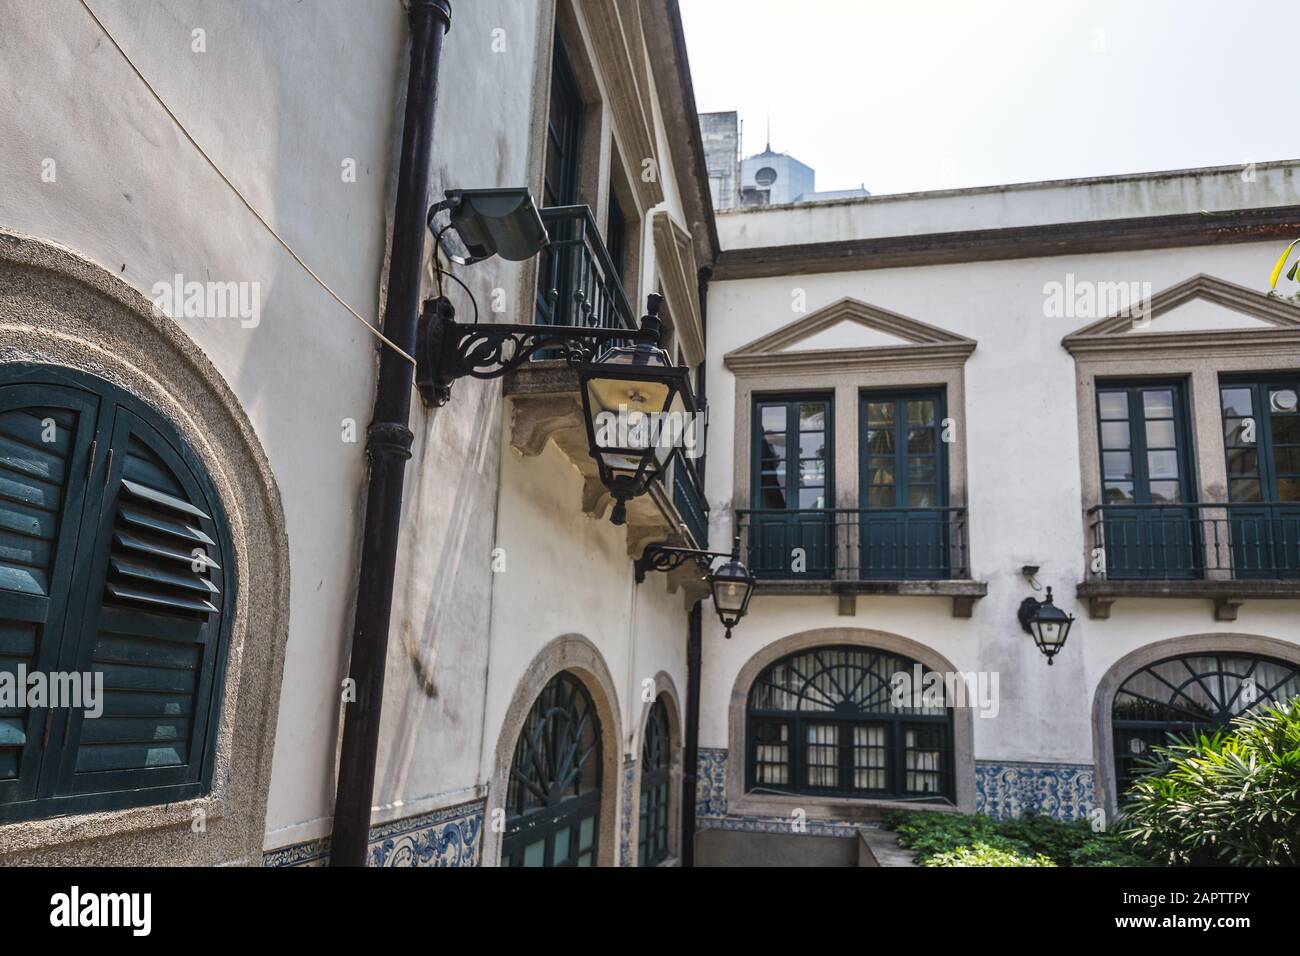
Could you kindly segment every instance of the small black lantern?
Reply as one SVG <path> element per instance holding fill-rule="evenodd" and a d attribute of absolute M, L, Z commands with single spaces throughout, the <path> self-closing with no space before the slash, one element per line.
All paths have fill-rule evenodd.
<path fill-rule="evenodd" d="M 526 187 L 484 189 L 447 189 L 444 200 L 431 206 L 427 215 L 427 224 L 441 247 L 443 234 L 450 228 L 456 232 L 469 253 L 467 257 L 458 256 L 444 246 L 443 250 L 450 260 L 460 265 L 471 265 L 496 255 L 511 261 L 524 261 L 535 255 L 549 244 L 549 237 L 532 197 Z M 435 215 L 444 210 L 449 210 L 450 223 L 438 230 L 434 225 Z"/>
<path fill-rule="evenodd" d="M 1018 618 L 1023 630 L 1030 634 L 1038 648 L 1047 658 L 1049 666 L 1053 663 L 1053 658 L 1063 647 L 1074 619 L 1073 615 L 1068 615 L 1054 605 L 1052 598 L 1052 590 L 1050 586 L 1046 590 L 1046 598 L 1040 602 L 1029 596 L 1022 603 L 1018 612 Z"/>
<path fill-rule="evenodd" d="M 687 367 L 674 365 L 667 353 L 656 344 L 661 326 L 658 314 L 663 297 L 653 293 L 648 296 L 647 313 L 641 320 L 642 337 L 635 344 L 611 346 L 594 361 L 581 363 L 578 368 L 590 452 L 598 467 L 600 479 L 616 500 L 610 519 L 616 526 L 626 522 L 626 501 L 645 493 L 651 480 L 663 472 L 675 448 L 676 437 L 684 432 L 686 415 L 694 410 Z"/>
<path fill-rule="evenodd" d="M 730 640 L 732 628 L 745 616 L 755 584 L 755 577 L 734 554 L 729 561 L 723 564 L 711 573 L 709 579 L 716 612 L 726 631 L 725 637 Z"/>

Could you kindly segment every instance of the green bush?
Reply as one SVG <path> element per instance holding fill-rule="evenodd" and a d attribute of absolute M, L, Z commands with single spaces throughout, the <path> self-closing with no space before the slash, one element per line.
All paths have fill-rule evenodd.
<path fill-rule="evenodd" d="M 1045 859 L 1052 865 L 1066 867 L 1133 866 L 1149 865 L 1149 861 L 1134 854 L 1118 835 L 1111 833 L 1094 833 L 1085 821 L 1063 822 L 1031 813 L 1014 820 L 995 820 L 986 816 L 928 812 L 901 812 L 890 815 L 885 824 L 898 832 L 900 846 L 914 851 L 916 861 L 925 866 L 993 866 L 1044 865 L 1037 863 L 995 862 L 973 862 L 995 851 L 997 859 L 1006 861 Z"/>
<path fill-rule="evenodd" d="M 932 855 L 921 864 L 927 867 L 1054 867 L 1058 864 L 1044 855 L 1031 856 L 980 842 Z"/>
<path fill-rule="evenodd" d="M 1255 714 L 1235 719 L 1231 731 L 1200 735 L 1194 742 L 1154 749 L 1151 775 L 1139 778 L 1130 789 L 1124 834 L 1139 851 L 1163 862 L 1179 865 L 1300 865 L 1300 697 L 1285 705 L 1264 709 Z"/>

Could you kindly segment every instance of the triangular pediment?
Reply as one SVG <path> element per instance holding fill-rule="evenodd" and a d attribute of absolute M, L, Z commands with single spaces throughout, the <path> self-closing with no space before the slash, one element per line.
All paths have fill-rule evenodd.
<path fill-rule="evenodd" d="M 1300 307 L 1288 300 L 1272 296 L 1216 277 L 1200 274 L 1148 297 L 1124 296 L 1124 303 L 1119 310 L 1068 335 L 1062 343 L 1070 352 L 1120 348 L 1127 345 L 1150 344 L 1198 345 L 1221 340 L 1257 344 L 1261 337 L 1289 339 L 1300 334 Z"/>
<path fill-rule="evenodd" d="M 723 361 L 731 368 L 761 364 L 779 365 L 786 362 L 833 361 L 837 356 L 847 364 L 905 355 L 921 358 L 927 355 L 963 358 L 976 348 L 976 341 L 850 297 L 843 299 L 800 318 L 727 354 Z"/>

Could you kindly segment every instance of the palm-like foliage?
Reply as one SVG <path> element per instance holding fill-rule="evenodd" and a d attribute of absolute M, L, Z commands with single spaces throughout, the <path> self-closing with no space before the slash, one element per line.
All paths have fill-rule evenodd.
<path fill-rule="evenodd" d="M 1288 703 L 1234 719 L 1231 730 L 1202 735 L 1190 742 L 1155 749 L 1151 774 L 1136 781 L 1130 790 L 1124 834 L 1141 852 L 1174 865 L 1300 865 L 1300 697 Z"/>

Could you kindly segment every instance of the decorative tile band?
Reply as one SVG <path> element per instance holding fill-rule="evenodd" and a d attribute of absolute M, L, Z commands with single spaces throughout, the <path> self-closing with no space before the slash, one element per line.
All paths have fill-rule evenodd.
<path fill-rule="evenodd" d="M 630 844 L 631 824 L 633 808 L 632 803 L 632 790 L 635 762 L 629 760 L 624 766 L 623 794 L 622 805 L 622 818 L 620 824 L 620 843 L 619 864 L 622 868 L 631 866 L 631 849 Z"/>
<path fill-rule="evenodd" d="M 1082 819 L 1093 808 L 1095 772 L 1093 765 L 997 761 L 977 762 L 977 811 L 998 819 L 1015 818 L 1029 811 L 1062 820 Z"/>
<path fill-rule="evenodd" d="M 696 794 L 696 820 L 708 817 L 724 817 L 727 812 L 726 785 L 726 766 L 728 751 L 724 749 L 712 749 L 700 748 L 698 752 Z"/>
<path fill-rule="evenodd" d="M 476 801 L 371 827 L 366 865 L 374 867 L 477 867 L 485 814 L 485 801 Z M 325 837 L 310 842 L 265 852 L 263 863 L 269 867 L 296 866 L 324 866 L 328 861 L 331 838 Z"/>

